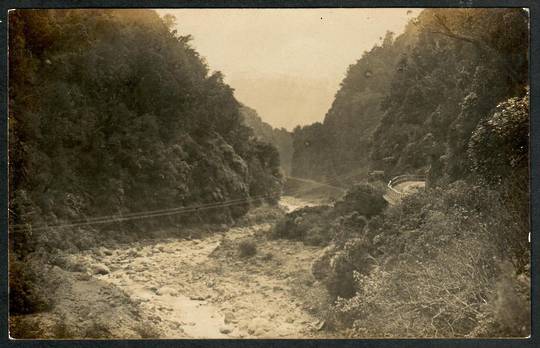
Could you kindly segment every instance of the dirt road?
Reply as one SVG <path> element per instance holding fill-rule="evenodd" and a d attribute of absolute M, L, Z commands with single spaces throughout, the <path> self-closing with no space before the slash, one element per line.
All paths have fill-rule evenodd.
<path fill-rule="evenodd" d="M 426 183 L 425 181 L 405 181 L 394 186 L 394 190 L 395 189 L 405 195 L 413 193 L 420 189 L 425 187 Z"/>
<path fill-rule="evenodd" d="M 320 319 L 315 316 L 314 300 L 326 297 L 322 285 L 317 284 L 311 273 L 311 263 L 321 252 L 321 248 L 305 246 L 300 242 L 268 239 L 268 234 L 272 226 L 267 223 L 246 227 L 232 228 L 225 233 L 212 235 L 201 239 L 175 239 L 136 243 L 110 250 L 90 251 L 69 256 L 71 261 L 102 274 L 92 276 L 123 291 L 135 302 L 140 304 L 141 317 L 147 318 L 162 338 L 277 338 L 288 337 L 292 338 L 320 336 Z M 240 257 L 238 243 L 245 239 L 252 239 L 257 247 L 257 254 L 251 257 Z M 285 197 L 282 202 L 290 210 L 303 206 L 305 202 Z"/>

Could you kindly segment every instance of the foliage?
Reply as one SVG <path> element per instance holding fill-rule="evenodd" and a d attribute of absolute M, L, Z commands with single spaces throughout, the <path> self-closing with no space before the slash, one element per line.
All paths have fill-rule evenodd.
<path fill-rule="evenodd" d="M 190 36 L 179 36 L 172 28 L 172 18 L 161 19 L 153 10 L 69 10 L 18 10 L 10 12 L 9 150 L 10 162 L 10 225 L 10 240 L 12 251 L 22 261 L 38 249 L 53 252 L 55 248 L 88 248 L 103 240 L 133 236 L 146 237 L 148 230 L 203 221 L 207 223 L 229 223 L 245 214 L 252 196 L 275 203 L 281 191 L 281 175 L 279 171 L 279 154 L 273 146 L 255 139 L 251 129 L 243 124 L 239 104 L 234 97 L 232 88 L 225 84 L 221 72 L 210 74 L 203 60 L 189 44 Z M 205 210 L 203 214 L 196 213 L 80 228 L 32 228 L 58 224 L 94 217 L 222 202 L 223 206 Z M 243 200 L 244 204 L 226 204 L 226 202 Z"/>
<path fill-rule="evenodd" d="M 384 171 L 387 178 L 403 174 L 429 170 L 429 184 L 435 185 L 465 178 L 470 174 L 470 162 L 467 154 L 469 141 L 479 122 L 499 103 L 511 97 L 521 97 L 528 82 L 528 14 L 522 9 L 426 9 L 408 23 L 404 33 L 394 38 L 392 33 L 388 33 L 382 43 L 363 55 L 356 63 L 350 66 L 332 105 L 323 122 L 297 128 L 293 134 L 293 176 L 313 178 L 335 184 L 349 184 L 366 177 L 369 168 Z"/>
<path fill-rule="evenodd" d="M 430 9 L 422 12 L 414 22 L 419 31 L 418 41 L 410 53 L 405 56 L 400 63 L 386 98 L 382 106 L 385 114 L 374 134 L 372 145 L 372 165 L 385 170 L 393 176 L 422 168 L 430 168 L 430 184 L 467 177 L 469 170 L 467 158 L 467 144 L 478 123 L 497 103 L 506 98 L 522 94 L 527 82 L 528 17 L 522 9 Z"/>
<path fill-rule="evenodd" d="M 526 243 L 526 234 L 507 209 L 504 196 L 494 190 L 461 182 L 457 182 L 444 189 L 438 188 L 407 197 L 398 205 L 385 210 L 380 216 L 369 221 L 365 232 L 343 241 L 333 241 L 313 267 L 314 276 L 325 284 L 328 290 L 337 300 L 328 318 L 334 327 L 347 328 L 350 335 L 356 337 L 466 337 L 498 335 L 507 336 L 526 335 L 530 327 L 528 312 L 530 304 L 529 252 Z"/>
<path fill-rule="evenodd" d="M 13 314 L 25 314 L 48 309 L 51 305 L 51 301 L 49 297 L 39 289 L 43 289 L 39 286 L 40 278 L 40 274 L 32 267 L 16 259 L 14 256 L 10 255 L 9 270 L 9 275 L 10 293 L 9 300 L 10 312 Z"/>
<path fill-rule="evenodd" d="M 493 185 L 500 184 L 506 181 L 519 179 L 516 176 L 528 172 L 529 132 L 529 92 L 523 98 L 511 98 L 497 106 L 494 112 L 487 118 L 481 121 L 475 130 L 469 142 L 469 156 L 473 172 L 481 176 L 485 182 Z M 521 176 L 522 185 L 528 185 L 525 181 L 527 176 Z"/>
<path fill-rule="evenodd" d="M 397 64 L 401 56 L 415 40 L 416 33 L 412 30 L 397 38 L 389 31 L 380 45 L 376 45 L 369 51 L 364 53 L 360 59 L 349 67 L 332 104 L 326 115 L 323 123 L 315 123 L 311 125 L 295 129 L 293 135 L 294 152 L 293 157 L 293 176 L 308 177 L 326 181 L 337 185 L 346 184 L 351 180 L 343 174 L 348 174 L 368 165 L 369 157 L 368 145 L 370 137 L 382 117 L 380 105 L 390 85 Z M 359 176 L 365 176 L 366 172 L 361 172 Z"/>
<path fill-rule="evenodd" d="M 394 39 L 388 36 L 385 44 L 367 53 L 350 69 L 323 123 L 297 128 L 294 133 L 293 174 L 342 185 L 357 182 L 370 170 L 382 170 L 386 179 L 400 174 L 428 172 L 427 191 L 408 196 L 395 206 L 373 208 L 367 187 L 347 195 L 343 201 L 336 203 L 328 230 L 329 239 L 324 253 L 312 265 L 313 274 L 337 301 L 326 321 L 334 327 L 347 330 L 352 337 L 425 337 L 526 336 L 530 331 L 530 284 L 528 152 L 529 113 L 528 80 L 528 15 L 523 9 L 426 9 L 409 23 L 404 34 Z M 370 59 L 377 56 L 386 74 L 370 74 Z"/>
<path fill-rule="evenodd" d="M 272 232 L 273 238 L 282 238 L 302 241 L 308 245 L 327 245 L 331 242 L 341 245 L 351 239 L 363 236 L 364 230 L 369 218 L 378 214 L 386 207 L 387 203 L 382 196 L 384 192 L 381 188 L 369 183 L 363 183 L 354 186 L 338 201 L 332 206 L 318 206 L 301 208 L 287 214 L 276 223 Z"/>
<path fill-rule="evenodd" d="M 367 218 L 380 214 L 387 205 L 387 201 L 382 197 L 385 192 L 384 188 L 373 185 L 375 184 L 365 183 L 357 184 L 347 191 L 347 193 L 340 201 L 336 202 L 334 210 L 341 215 L 345 215 L 352 212 L 355 212 Z"/>
<path fill-rule="evenodd" d="M 274 222 L 282 218 L 285 214 L 281 207 L 277 205 L 262 204 L 249 210 L 245 215 L 240 218 L 235 222 L 235 226 L 250 226 L 259 224 L 268 223 Z"/>
<path fill-rule="evenodd" d="M 273 238 L 280 238 L 303 241 L 307 245 L 320 245 L 328 243 L 331 238 L 329 233 L 328 216 L 330 209 L 328 206 L 317 206 L 315 207 L 306 207 L 299 209 L 287 214 L 277 222 L 272 231 Z"/>
<path fill-rule="evenodd" d="M 247 257 L 254 256 L 257 252 L 257 245 L 254 239 L 244 239 L 238 244 L 238 248 L 239 254 L 242 257 Z"/>

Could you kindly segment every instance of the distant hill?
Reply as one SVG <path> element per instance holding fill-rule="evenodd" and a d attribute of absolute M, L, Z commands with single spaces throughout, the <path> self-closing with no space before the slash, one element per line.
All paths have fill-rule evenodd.
<path fill-rule="evenodd" d="M 284 128 L 274 128 L 260 118 L 255 110 L 244 105 L 240 107 L 240 112 L 246 125 L 253 129 L 254 133 L 258 140 L 272 144 L 277 148 L 280 156 L 280 165 L 286 175 L 290 175 L 293 149 L 292 138 L 292 134 Z"/>
<path fill-rule="evenodd" d="M 369 146 L 371 136 L 383 116 L 380 106 L 390 86 L 399 59 L 411 46 L 416 38 L 415 31 L 412 30 L 394 40 L 394 33 L 388 32 L 380 46 L 376 46 L 366 53 L 355 63 L 349 67 L 347 73 L 323 122 L 295 128 L 294 135 L 293 175 L 301 177 L 307 177 L 342 184 L 348 180 L 343 175 L 362 176 L 366 174 L 369 161 Z"/>

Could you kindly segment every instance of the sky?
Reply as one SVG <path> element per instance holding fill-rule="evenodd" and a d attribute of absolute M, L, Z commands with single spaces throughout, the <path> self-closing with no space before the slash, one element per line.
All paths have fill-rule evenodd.
<path fill-rule="evenodd" d="M 263 120 L 275 127 L 283 127 L 291 130 L 297 125 L 304 125 L 323 120 L 346 73 L 348 66 L 356 62 L 363 53 L 381 41 L 387 30 L 400 34 L 411 17 L 419 13 L 420 9 L 377 9 L 158 9 L 159 15 L 172 14 L 177 18 L 177 30 L 180 35 L 191 35 L 193 39 L 191 44 L 206 61 L 211 71 L 222 71 L 226 81 L 235 91 L 235 97 L 244 104 L 255 109 Z"/>

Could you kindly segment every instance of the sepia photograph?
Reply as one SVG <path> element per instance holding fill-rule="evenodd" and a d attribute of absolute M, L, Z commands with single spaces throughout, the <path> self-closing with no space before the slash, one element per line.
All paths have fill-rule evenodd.
<path fill-rule="evenodd" d="M 275 339 L 526 338 L 531 335 L 530 116 L 529 110 L 530 18 L 529 8 L 301 8 L 11 9 L 8 14 L 8 267 L 9 337 L 14 340 L 105 339 Z"/>

